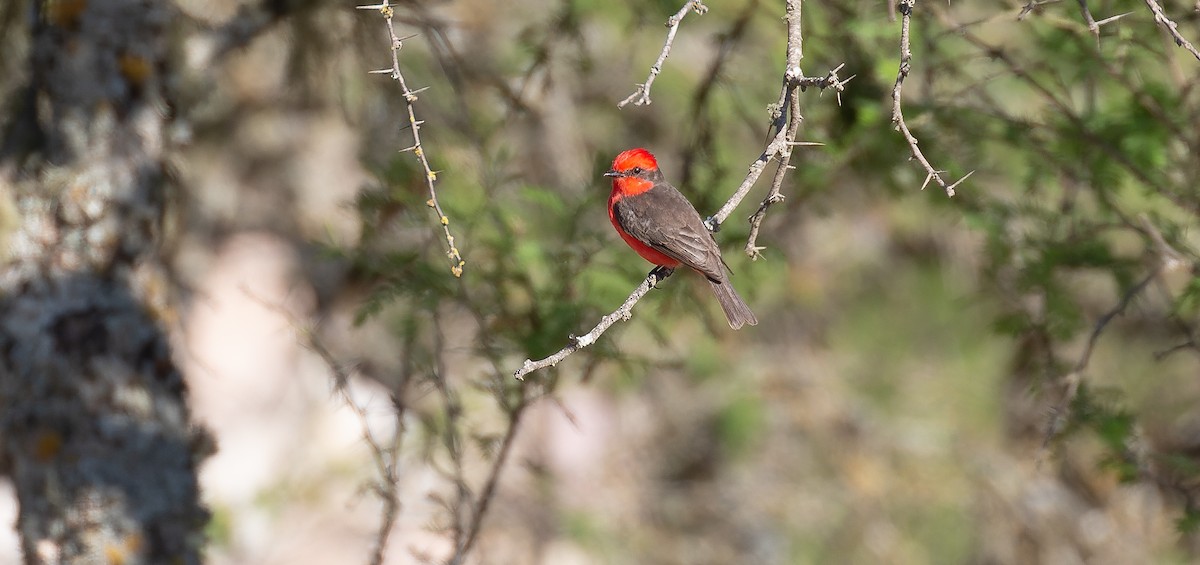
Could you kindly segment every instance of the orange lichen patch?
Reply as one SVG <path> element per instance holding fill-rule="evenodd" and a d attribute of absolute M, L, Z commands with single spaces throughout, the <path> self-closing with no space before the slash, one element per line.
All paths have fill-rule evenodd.
<path fill-rule="evenodd" d="M 126 536 L 121 544 L 107 544 L 104 549 L 106 562 L 111 565 L 123 565 L 130 562 L 135 561 L 134 557 L 138 555 L 143 545 L 142 536 L 136 533 Z"/>
<path fill-rule="evenodd" d="M 152 69 L 149 61 L 142 57 L 130 54 L 123 54 L 118 61 L 121 74 L 132 84 L 141 86 L 150 75 Z"/>
<path fill-rule="evenodd" d="M 48 462 L 57 456 L 60 452 L 64 442 L 63 438 L 58 432 L 52 431 L 43 431 L 36 435 L 34 446 L 34 454 L 35 459 L 41 462 Z"/>
<path fill-rule="evenodd" d="M 47 0 L 45 4 L 45 9 L 44 13 L 48 22 L 54 25 L 65 28 L 76 28 L 82 16 L 88 5 L 88 0 Z"/>

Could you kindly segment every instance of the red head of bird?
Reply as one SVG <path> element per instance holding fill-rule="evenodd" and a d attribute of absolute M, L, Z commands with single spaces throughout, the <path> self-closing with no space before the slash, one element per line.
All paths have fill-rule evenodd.
<path fill-rule="evenodd" d="M 662 179 L 655 157 L 647 150 L 643 148 L 634 148 L 621 153 L 614 159 L 612 167 L 604 176 L 613 177 L 613 192 L 621 197 L 637 195 L 653 188 L 657 180 Z"/>

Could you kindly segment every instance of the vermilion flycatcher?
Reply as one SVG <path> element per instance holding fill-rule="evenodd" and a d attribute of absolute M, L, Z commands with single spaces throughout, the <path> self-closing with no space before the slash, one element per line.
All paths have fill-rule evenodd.
<path fill-rule="evenodd" d="M 722 258 L 719 247 L 696 210 L 684 196 L 664 178 L 653 155 L 641 147 L 620 153 L 605 176 L 614 178 L 608 204 L 610 220 L 623 240 L 647 261 L 671 270 L 682 264 L 702 274 L 709 282 L 732 328 L 737 329 L 746 324 L 755 325 L 759 322 L 743 299 L 735 291 L 729 279 L 729 271 Z"/>

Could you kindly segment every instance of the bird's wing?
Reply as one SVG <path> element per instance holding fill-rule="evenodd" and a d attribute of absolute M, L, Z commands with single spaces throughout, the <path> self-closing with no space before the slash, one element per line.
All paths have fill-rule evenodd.
<path fill-rule="evenodd" d="M 726 275 L 718 246 L 695 209 L 679 191 L 669 184 L 661 183 L 652 189 L 637 195 L 624 197 L 613 204 L 613 214 L 622 229 L 646 245 L 702 273 L 711 280 L 726 281 Z"/>

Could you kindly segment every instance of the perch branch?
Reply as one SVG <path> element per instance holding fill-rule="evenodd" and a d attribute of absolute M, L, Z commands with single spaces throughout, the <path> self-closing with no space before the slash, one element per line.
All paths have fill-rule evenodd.
<path fill-rule="evenodd" d="M 554 366 L 575 352 L 592 344 L 611 326 L 618 321 L 631 319 L 632 310 L 636 303 L 661 281 L 669 276 L 674 270 L 661 268 L 656 268 L 651 271 L 644 280 L 633 292 L 617 310 L 605 316 L 601 320 L 593 329 L 583 336 L 570 336 L 568 345 L 549 357 L 536 361 L 527 359 L 513 375 L 519 380 L 524 380 L 525 376 L 534 371 L 544 368 Z"/>

